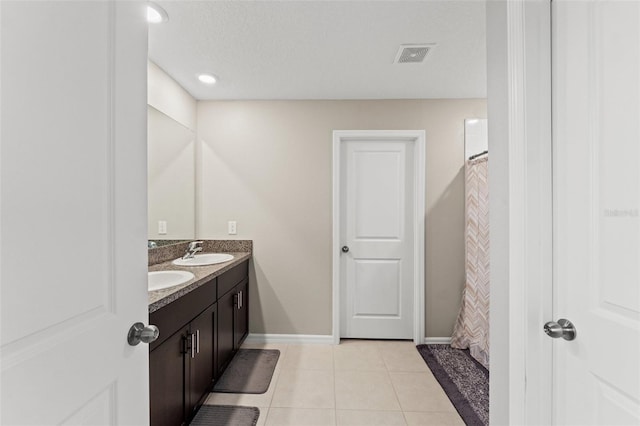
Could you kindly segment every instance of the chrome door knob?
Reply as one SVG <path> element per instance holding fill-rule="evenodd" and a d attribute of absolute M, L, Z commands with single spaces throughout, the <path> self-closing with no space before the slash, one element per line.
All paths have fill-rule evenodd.
<path fill-rule="evenodd" d="M 341 250 L 344 253 L 348 253 L 349 251 L 349 247 L 347 246 L 343 246 Z"/>
<path fill-rule="evenodd" d="M 133 346 L 137 345 L 141 342 L 144 343 L 150 343 L 156 340 L 159 336 L 159 330 L 157 326 L 153 325 L 149 325 L 145 327 L 143 323 L 137 322 L 130 328 L 128 334 L 127 338 L 129 345 Z"/>
<path fill-rule="evenodd" d="M 576 330 L 573 324 L 569 320 L 565 319 L 559 319 L 558 322 L 551 321 L 546 323 L 544 326 L 544 331 L 549 337 L 556 338 L 562 338 L 568 341 L 574 340 L 576 336 Z"/>

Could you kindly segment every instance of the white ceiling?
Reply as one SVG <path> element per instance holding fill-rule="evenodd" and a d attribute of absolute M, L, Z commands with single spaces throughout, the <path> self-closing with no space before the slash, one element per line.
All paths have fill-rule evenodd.
<path fill-rule="evenodd" d="M 481 0 L 470 1 L 329 1 L 156 1 L 169 14 L 169 22 L 149 25 L 149 58 L 168 73 L 197 99 L 397 99 L 436 98 L 485 98 L 486 91 L 485 3 Z M 436 43 L 423 64 L 393 64 L 400 44 Z M 208 87 L 197 80 L 197 73 L 212 73 L 218 77 L 218 83 Z"/>

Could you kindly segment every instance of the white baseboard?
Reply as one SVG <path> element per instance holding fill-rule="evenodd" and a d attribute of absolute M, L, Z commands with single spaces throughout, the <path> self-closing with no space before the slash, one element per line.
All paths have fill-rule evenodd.
<path fill-rule="evenodd" d="M 290 334 L 258 334 L 250 333 L 244 342 L 251 343 L 271 343 L 294 344 L 334 344 L 334 339 L 332 335 L 312 335 Z M 451 337 L 424 337 L 424 344 L 451 344 Z"/>
<path fill-rule="evenodd" d="M 426 344 L 450 344 L 451 342 L 451 337 L 425 337 L 424 342 Z"/>
<path fill-rule="evenodd" d="M 272 343 L 295 344 L 334 344 L 333 335 L 308 335 L 286 334 L 252 334 L 247 335 L 245 342 L 250 343 Z"/>

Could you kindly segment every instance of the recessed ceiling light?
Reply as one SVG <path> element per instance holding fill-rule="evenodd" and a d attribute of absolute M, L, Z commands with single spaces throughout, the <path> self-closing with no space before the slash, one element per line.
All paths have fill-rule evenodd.
<path fill-rule="evenodd" d="M 216 77 L 211 74 L 200 74 L 199 76 L 198 74 L 198 79 L 203 83 L 211 85 L 215 83 L 216 83 Z"/>
<path fill-rule="evenodd" d="M 147 21 L 150 23 L 159 23 L 168 21 L 168 15 L 166 11 L 162 8 L 154 3 L 148 2 L 147 5 Z"/>

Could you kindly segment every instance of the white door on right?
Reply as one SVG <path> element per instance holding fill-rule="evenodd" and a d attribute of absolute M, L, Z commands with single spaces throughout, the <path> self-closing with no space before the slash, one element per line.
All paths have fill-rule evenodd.
<path fill-rule="evenodd" d="M 574 341 L 558 339 L 554 342 L 554 423 L 559 424 L 588 425 L 640 425 L 640 1 L 577 1 L 553 0 L 552 5 L 553 75 L 554 255 L 554 319 L 565 318 L 573 322 L 578 333 Z"/>
<path fill-rule="evenodd" d="M 342 142 L 341 168 L 342 222 L 341 238 L 348 250 L 343 247 L 342 278 L 341 337 L 350 338 L 394 339 L 413 339 L 414 247 L 413 214 L 415 206 L 413 184 L 414 175 L 413 158 L 414 142 L 388 139 L 384 140 L 363 140 Z"/>

